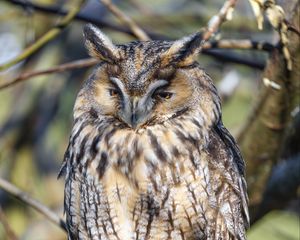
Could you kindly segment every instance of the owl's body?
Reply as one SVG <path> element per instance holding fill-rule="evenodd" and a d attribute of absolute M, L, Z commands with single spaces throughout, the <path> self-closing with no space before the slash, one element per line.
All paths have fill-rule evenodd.
<path fill-rule="evenodd" d="M 202 239 L 245 239 L 245 228 L 248 224 L 247 199 L 244 177 L 244 165 L 238 149 L 232 137 L 222 125 L 220 113 L 220 102 L 211 80 L 192 58 L 195 51 L 199 36 L 195 35 L 173 43 L 164 41 L 136 42 L 115 46 L 98 30 L 92 26 L 85 28 L 86 42 L 91 54 L 103 60 L 97 67 L 78 95 L 74 110 L 74 125 L 62 170 L 66 173 L 65 202 L 69 239 L 137 240 L 150 239 L 156 240 L 179 239 L 191 240 Z"/>

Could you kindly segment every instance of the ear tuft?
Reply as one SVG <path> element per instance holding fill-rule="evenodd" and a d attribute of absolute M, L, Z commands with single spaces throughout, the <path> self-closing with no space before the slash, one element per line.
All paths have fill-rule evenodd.
<path fill-rule="evenodd" d="M 88 24 L 86 25 L 85 25 L 83 30 L 85 41 L 86 48 L 88 49 L 89 53 L 90 56 L 98 59 L 112 63 L 118 62 L 119 58 L 119 51 L 117 47 L 112 42 L 109 37 L 108 37 L 99 29 L 93 25 L 92 24 Z"/>
<path fill-rule="evenodd" d="M 202 32 L 197 32 L 197 33 L 187 36 L 175 41 L 168 50 L 167 50 L 162 54 L 161 61 L 161 65 L 165 67 L 172 64 L 176 64 L 178 66 L 186 66 L 194 62 L 200 48 L 202 40 Z"/>

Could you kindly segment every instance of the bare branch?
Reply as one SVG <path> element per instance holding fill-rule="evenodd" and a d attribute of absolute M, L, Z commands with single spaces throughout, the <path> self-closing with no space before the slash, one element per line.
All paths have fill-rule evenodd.
<path fill-rule="evenodd" d="M 110 1 L 112 0 L 101 0 L 101 1 L 123 24 L 129 27 L 136 36 L 139 39 L 144 41 L 149 40 L 150 40 L 150 38 L 146 33 L 146 32 L 139 27 L 130 17 L 123 12 L 115 5 Z"/>
<path fill-rule="evenodd" d="M 243 49 L 245 50 L 250 49 L 261 50 L 269 52 L 273 51 L 273 50 L 277 47 L 267 42 L 262 42 L 254 41 L 247 39 L 238 39 L 240 40 L 232 39 L 220 39 L 222 40 L 214 41 L 210 41 L 203 44 L 202 48 L 205 49 L 213 48 L 230 49 Z"/>
<path fill-rule="evenodd" d="M 222 23 L 226 21 L 231 19 L 231 15 L 237 1 L 238 0 L 227 0 L 224 4 L 222 8 L 220 10 L 218 14 L 213 16 L 210 20 L 207 27 L 206 28 L 202 37 L 203 38 L 203 42 L 205 42 L 211 38 L 211 36 L 217 32 Z"/>
<path fill-rule="evenodd" d="M 133 6 L 136 10 L 144 16 L 151 17 L 157 17 L 159 16 L 150 9 L 146 6 L 145 5 L 144 3 L 138 0 L 127 0 L 127 2 Z"/>
<path fill-rule="evenodd" d="M 42 75 L 53 73 L 57 73 L 73 69 L 82 68 L 91 66 L 95 65 L 98 61 L 98 60 L 90 58 L 88 59 L 83 59 L 63 64 L 50 68 L 43 70 L 36 71 L 32 72 L 26 72 L 21 74 L 15 78 L 7 82 L 1 83 L 0 84 L 0 90 L 8 87 L 25 80 Z"/>
<path fill-rule="evenodd" d="M 259 60 L 255 57 L 252 58 L 246 57 L 241 54 L 234 53 L 234 52 L 226 53 L 219 51 L 216 50 L 218 49 L 203 49 L 201 53 L 205 53 L 205 55 L 211 56 L 215 58 L 218 61 L 225 62 L 225 63 L 229 62 L 244 65 L 253 68 L 257 69 L 262 70 L 265 68 L 266 62 L 263 60 Z"/>
<path fill-rule="evenodd" d="M 80 10 L 85 0 L 77 0 L 80 2 L 71 10 L 70 10 L 68 14 L 63 18 L 51 29 L 30 46 L 25 49 L 22 53 L 15 58 L 6 63 L 0 65 L 0 71 L 6 70 L 8 68 L 18 63 L 27 58 L 37 51 L 46 44 L 50 41 L 52 40 L 59 35 L 66 26 L 67 26 Z"/>
<path fill-rule="evenodd" d="M 99 26 L 100 27 L 105 28 L 109 28 L 113 30 L 134 36 L 136 35 L 131 31 L 131 29 L 126 26 L 122 26 L 116 25 L 110 21 L 104 20 L 106 19 L 96 17 L 88 14 L 79 12 L 75 17 L 75 19 L 82 21 L 89 22 Z M 2 0 L 14 5 L 32 9 L 38 11 L 46 13 L 59 15 L 63 16 L 67 14 L 67 12 L 63 9 L 58 6 L 51 6 L 34 3 L 30 1 L 16 0 Z M 159 34 L 154 33 L 149 31 L 144 31 L 153 39 L 167 39 L 167 37 Z"/>
<path fill-rule="evenodd" d="M 51 210 L 38 201 L 29 196 L 28 194 L 22 191 L 12 184 L 5 180 L 1 178 L 0 179 L 0 188 L 7 192 L 21 201 L 30 206 L 42 214 L 52 222 L 57 225 L 66 232 L 66 225 L 64 221 L 60 218 Z"/>

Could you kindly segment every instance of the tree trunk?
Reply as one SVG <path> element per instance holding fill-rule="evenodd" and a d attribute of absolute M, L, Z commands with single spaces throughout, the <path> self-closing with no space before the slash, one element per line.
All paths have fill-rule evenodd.
<path fill-rule="evenodd" d="M 238 140 L 247 166 L 247 179 L 250 202 L 250 205 L 255 205 L 260 203 L 262 199 L 262 194 L 271 171 L 274 164 L 278 162 L 282 151 L 281 147 L 289 133 L 288 126 L 293 120 L 293 112 L 299 111 L 300 101 L 300 36 L 293 32 L 289 32 L 289 42 L 288 46 L 293 62 L 293 70 L 288 72 L 282 53 L 276 50 L 272 53 L 263 74 L 263 78 L 266 78 L 280 85 L 281 89 L 277 90 L 270 87 L 263 86 L 256 106 L 250 118 Z M 286 16 L 292 16 L 289 20 L 292 25 L 298 29 L 300 24 L 300 1 L 297 1 L 292 14 L 286 14 Z"/>

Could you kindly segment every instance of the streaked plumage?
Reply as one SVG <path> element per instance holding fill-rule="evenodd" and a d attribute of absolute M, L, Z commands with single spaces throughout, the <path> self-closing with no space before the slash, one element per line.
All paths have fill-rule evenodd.
<path fill-rule="evenodd" d="M 69 239 L 105 239 L 109 240 L 178 239 L 194 240 L 199 239 L 245 239 L 245 229 L 248 224 L 248 216 L 246 186 L 244 178 L 244 164 L 238 148 L 234 140 L 222 124 L 220 101 L 212 81 L 194 60 L 201 39 L 198 33 L 174 42 L 162 41 L 134 42 L 123 45 L 114 45 L 98 28 L 88 25 L 85 29 L 86 44 L 91 56 L 102 60 L 79 92 L 74 109 L 74 125 L 62 168 L 66 180 L 65 191 L 65 207 Z"/>

